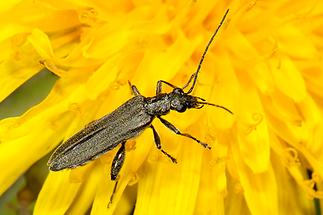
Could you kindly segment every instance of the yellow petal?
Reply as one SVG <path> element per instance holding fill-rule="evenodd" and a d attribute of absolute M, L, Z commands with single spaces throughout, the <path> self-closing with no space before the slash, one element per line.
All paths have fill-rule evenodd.
<path fill-rule="evenodd" d="M 13 0 L 9 1 L 4 1 L 0 3 L 0 9 L 1 7 L 0 13 L 9 9 L 10 9 L 20 2 L 22 0 Z"/>
<path fill-rule="evenodd" d="M 287 96 L 291 98 L 296 102 L 299 102 L 303 100 L 307 95 L 306 89 L 304 81 L 300 72 L 293 62 L 292 62 L 290 58 L 282 56 L 280 58 L 271 62 L 271 69 L 274 80 L 278 89 Z"/>
<path fill-rule="evenodd" d="M 239 118 L 238 127 L 238 145 L 241 155 L 241 157 L 248 166 L 254 173 L 258 173 L 265 172 L 269 166 L 270 160 L 270 143 L 268 133 L 268 129 L 262 108 L 261 107 L 260 99 L 254 91 L 250 91 L 250 89 L 242 88 L 240 98 L 241 98 Z"/>
<path fill-rule="evenodd" d="M 188 140 L 181 140 L 177 138 L 175 144 L 181 144 L 182 153 L 177 155 L 178 164 L 171 163 L 167 157 L 161 155 L 158 162 L 148 161 L 143 167 L 143 173 L 138 183 L 138 198 L 137 200 L 135 214 L 192 214 L 194 210 L 194 203 L 197 195 L 200 178 L 201 158 L 204 149 L 200 146 L 193 142 Z M 163 211 L 160 210 L 160 203 L 163 202 Z M 167 138 L 163 137 L 163 142 L 167 142 Z"/>
<path fill-rule="evenodd" d="M 240 158 L 235 154 L 236 165 L 240 167 L 238 168 L 240 182 L 242 187 L 247 204 L 249 209 L 252 214 L 263 214 L 264 210 L 270 214 L 279 214 L 278 208 L 277 189 L 277 185 L 274 172 L 271 165 L 266 169 L 268 170 L 261 173 L 253 173 L 247 166 L 237 160 Z"/>
<path fill-rule="evenodd" d="M 142 80 L 147 80 L 146 84 L 142 86 L 138 84 L 139 89 L 142 89 L 143 92 L 155 92 L 156 83 L 158 80 L 162 80 L 171 81 L 175 73 L 181 69 L 181 67 L 189 58 L 192 54 L 196 47 L 201 41 L 200 38 L 194 38 L 194 40 L 189 40 L 180 32 L 178 33 L 176 41 L 164 51 L 158 50 L 154 47 L 147 50 L 144 58 L 142 59 L 141 64 L 138 69 L 138 75 L 137 73 L 133 80 L 133 83 L 142 83 Z M 189 77 L 193 72 L 192 71 L 187 73 Z M 163 92 L 167 91 L 166 86 Z M 182 84 L 180 83 L 176 83 L 177 85 Z"/>
<path fill-rule="evenodd" d="M 217 145 L 213 145 L 213 149 L 217 149 L 212 151 L 212 158 L 209 153 L 205 153 L 203 157 L 202 169 L 201 174 L 199 190 L 198 197 L 196 200 L 196 202 L 194 214 L 226 214 L 225 205 L 225 199 L 227 192 L 227 180 L 225 171 L 226 165 L 227 146 L 218 144 Z M 211 207 L 210 202 L 213 202 Z"/>
<path fill-rule="evenodd" d="M 229 58 L 225 54 L 223 57 L 222 52 L 220 53 L 210 54 L 209 61 L 205 63 L 205 69 L 208 73 L 204 75 L 204 71 L 201 73 L 199 81 L 202 86 L 198 86 L 196 95 L 211 95 L 208 102 L 217 104 L 226 108 L 233 112 L 233 115 L 227 111 L 219 108 L 215 108 L 211 106 L 205 106 L 204 109 L 206 109 L 207 119 L 208 124 L 205 126 L 209 127 L 210 133 L 212 133 L 212 129 L 216 128 L 223 130 L 231 128 L 234 122 L 235 117 L 237 117 L 237 113 L 235 107 L 237 104 L 236 98 L 239 93 L 239 85 L 237 77 L 232 68 L 232 63 Z M 203 85 L 210 87 L 203 93 L 199 93 L 200 89 L 207 88 Z"/>
<path fill-rule="evenodd" d="M 95 162 L 93 162 L 93 168 L 89 171 L 83 171 L 82 178 L 79 180 L 83 181 L 82 185 L 79 189 L 78 193 L 75 197 L 73 202 L 66 212 L 68 214 L 73 214 L 77 215 L 81 214 L 85 214 L 91 206 L 95 195 L 97 191 L 98 188 L 99 190 L 101 186 L 100 182 L 99 184 L 102 168 L 98 167 L 100 166 Z M 59 199 L 59 196 L 55 197 Z M 49 211 L 50 208 L 46 209 Z M 73 170 L 74 171 L 78 169 Z"/>
<path fill-rule="evenodd" d="M 0 83 L 2 87 L 0 93 L 0 102 L 23 83 L 41 70 L 42 66 L 37 59 L 38 57 L 31 45 L 26 39 L 26 35 L 20 35 L 6 41 L 0 45 L 1 48 L 9 49 L 9 51 L 4 53 L 5 54 L 0 54 L 0 77 L 1 75 Z"/>
<path fill-rule="evenodd" d="M 291 57 L 296 58 L 307 59 L 307 58 L 311 59 L 315 58 L 318 54 L 315 48 L 311 42 L 311 41 L 307 39 L 308 35 L 304 34 L 301 29 L 294 25 L 287 24 L 281 26 L 278 30 L 278 36 L 277 40 L 280 41 L 278 45 L 280 50 L 281 51 L 288 54 Z"/>
<path fill-rule="evenodd" d="M 70 173 L 67 169 L 66 171 L 54 172 L 50 172 L 40 193 L 35 206 L 34 210 L 34 214 L 63 214 L 67 211 L 76 195 L 81 185 L 81 182 L 70 182 Z"/>
<path fill-rule="evenodd" d="M 298 214 L 311 213 L 315 214 L 314 211 L 314 205 L 311 199 L 304 195 L 300 195 L 305 191 L 295 185 L 296 182 L 290 182 L 290 176 L 284 165 L 280 162 L 280 158 L 278 158 L 276 153 L 273 157 L 273 162 L 276 180 L 277 182 L 277 187 L 279 203 L 279 211 L 283 214 Z M 292 168 L 299 169 L 300 166 L 297 167 L 297 164 L 294 163 Z"/>
<path fill-rule="evenodd" d="M 67 123 L 70 119 L 67 115 L 64 119 L 62 114 L 60 121 L 57 125 L 56 130 L 50 129 L 42 130 L 42 124 L 37 121 L 37 118 L 25 124 L 30 124 L 31 127 L 22 125 L 19 125 L 25 128 L 20 131 L 24 134 L 16 136 L 9 135 L 5 137 L 1 137 L 0 152 L 1 155 L 0 160 L 0 164 L 6 166 L 13 166 L 16 168 L 7 168 L 3 170 L 0 179 L 0 193 L 2 193 L 25 171 L 35 162 L 49 152 L 54 147 L 53 143 L 57 143 L 61 140 L 61 136 L 56 134 L 62 133 L 63 128 Z M 43 113 L 42 120 L 46 121 L 47 116 Z M 12 128 L 17 127 L 17 123 L 15 126 L 11 127 Z M 18 159 L 11 159 L 13 158 L 20 158 Z M 25 153 L 28 151 L 29 153 Z"/>

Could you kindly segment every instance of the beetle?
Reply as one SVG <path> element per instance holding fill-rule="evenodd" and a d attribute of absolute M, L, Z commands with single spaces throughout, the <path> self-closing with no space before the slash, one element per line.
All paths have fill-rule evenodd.
<path fill-rule="evenodd" d="M 121 145 L 116 154 L 112 162 L 110 175 L 112 180 L 116 182 L 113 192 L 114 193 L 118 182 L 117 178 L 125 159 L 125 147 L 126 141 L 139 135 L 144 129 L 149 128 L 152 130 L 155 143 L 158 149 L 174 163 L 177 163 L 176 159 L 168 153 L 162 148 L 160 138 L 155 128 L 153 127 L 152 122 L 155 118 L 159 119 L 165 126 L 178 135 L 184 136 L 193 140 L 200 144 L 207 149 L 212 149 L 209 145 L 201 141 L 188 133 L 183 133 L 172 124 L 163 118 L 162 116 L 167 114 L 172 110 L 182 113 L 191 108 L 199 109 L 206 105 L 214 106 L 223 109 L 232 114 L 230 110 L 222 106 L 210 103 L 201 97 L 190 95 L 195 87 L 200 70 L 206 54 L 213 40 L 224 21 L 229 11 L 229 8 L 225 13 L 220 23 L 215 31 L 212 35 L 203 53 L 195 73 L 194 72 L 190 77 L 187 83 L 181 88 L 163 80 L 157 81 L 156 95 L 152 97 L 146 97 L 140 94 L 136 86 L 128 82 L 134 96 L 111 113 L 103 117 L 88 124 L 85 128 L 78 132 L 68 139 L 55 150 L 48 161 L 48 166 L 51 171 L 57 171 L 69 168 L 74 168 L 83 165 L 105 153 Z M 174 89 L 169 93 L 162 93 L 162 87 L 163 83 Z M 191 84 L 187 92 L 183 91 Z M 113 200 L 111 195 L 110 203 Z"/>

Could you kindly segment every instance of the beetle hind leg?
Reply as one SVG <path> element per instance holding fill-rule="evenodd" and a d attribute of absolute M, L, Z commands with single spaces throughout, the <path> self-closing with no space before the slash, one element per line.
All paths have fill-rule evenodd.
<path fill-rule="evenodd" d="M 108 207 L 112 204 L 113 198 L 116 192 L 118 184 L 119 177 L 119 173 L 124 162 L 125 158 L 125 143 L 126 143 L 125 141 L 121 143 L 121 146 L 117 152 L 113 160 L 111 168 L 111 180 L 116 181 L 115 185 L 112 192 L 108 206 Z"/>

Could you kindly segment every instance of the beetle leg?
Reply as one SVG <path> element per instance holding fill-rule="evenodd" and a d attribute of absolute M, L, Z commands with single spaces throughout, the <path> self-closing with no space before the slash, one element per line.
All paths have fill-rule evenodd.
<path fill-rule="evenodd" d="M 187 86 L 189 86 L 189 85 L 192 81 L 196 74 L 197 73 L 193 73 L 188 81 L 182 88 L 183 91 Z"/>
<path fill-rule="evenodd" d="M 114 196 L 117 189 L 118 184 L 119 180 L 118 178 L 120 177 L 117 177 L 116 183 L 115 183 L 112 194 L 111 194 L 109 202 L 107 206 L 108 209 L 112 203 L 113 199 Z"/>
<path fill-rule="evenodd" d="M 139 91 L 135 85 L 132 85 L 130 81 L 128 81 L 128 83 L 130 87 L 132 92 L 135 96 L 140 95 L 141 95 Z"/>
<path fill-rule="evenodd" d="M 168 128 L 177 134 L 183 136 L 187 137 L 191 139 L 192 139 L 200 144 L 204 147 L 210 149 L 212 148 L 207 144 L 202 142 L 196 138 L 189 134 L 185 133 L 181 133 L 176 127 L 166 120 L 160 117 L 157 118 Z"/>
<path fill-rule="evenodd" d="M 117 152 L 113 160 L 111 168 L 111 180 L 116 181 L 113 191 L 111 195 L 110 200 L 108 206 L 109 207 L 112 203 L 113 198 L 117 188 L 118 182 L 118 175 L 124 162 L 125 158 L 125 142 L 127 141 L 125 141 L 121 143 L 121 146 Z"/>
<path fill-rule="evenodd" d="M 122 166 L 124 162 L 125 158 L 125 141 L 121 143 L 121 146 L 117 152 L 113 160 L 111 168 L 111 180 L 116 180 Z"/>
<path fill-rule="evenodd" d="M 173 163 L 177 163 L 177 160 L 169 154 L 162 149 L 159 135 L 158 134 L 154 127 L 151 124 L 150 127 L 153 131 L 154 138 L 156 146 L 160 151 L 161 149 L 161 152 L 171 159 Z"/>
<path fill-rule="evenodd" d="M 156 90 L 156 95 L 159 95 L 162 91 L 162 83 L 163 83 L 173 88 L 179 88 L 174 85 L 168 82 L 161 80 L 160 79 L 157 83 Z"/>

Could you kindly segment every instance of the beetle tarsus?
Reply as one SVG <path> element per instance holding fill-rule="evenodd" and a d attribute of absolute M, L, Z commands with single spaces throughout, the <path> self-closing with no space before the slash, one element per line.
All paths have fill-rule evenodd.
<path fill-rule="evenodd" d="M 119 177 L 117 177 L 116 182 L 113 189 L 112 193 L 110 197 L 109 204 L 108 202 L 107 208 L 111 208 L 110 207 L 112 204 L 114 195 L 115 195 L 117 188 L 119 180 Z"/>

